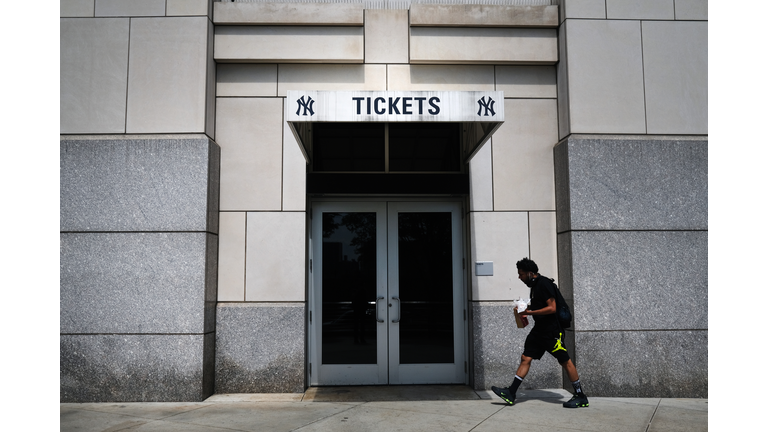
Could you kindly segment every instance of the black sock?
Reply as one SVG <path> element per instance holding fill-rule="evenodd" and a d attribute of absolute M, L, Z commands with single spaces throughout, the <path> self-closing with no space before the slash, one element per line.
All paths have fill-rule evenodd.
<path fill-rule="evenodd" d="M 515 378 L 513 382 L 510 386 L 509 389 L 512 394 L 516 394 L 516 392 L 520 385 L 523 381 L 523 378 L 520 377 L 516 375 L 515 374 Z"/>
<path fill-rule="evenodd" d="M 575 380 L 577 381 L 572 382 L 573 387 L 577 395 L 584 395 L 583 390 L 581 386 L 580 380 Z"/>

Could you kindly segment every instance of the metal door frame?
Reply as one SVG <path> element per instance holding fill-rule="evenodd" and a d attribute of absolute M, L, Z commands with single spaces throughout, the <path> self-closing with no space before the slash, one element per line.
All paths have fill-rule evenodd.
<path fill-rule="evenodd" d="M 468 334 L 467 317 L 468 313 L 465 236 L 464 209 L 463 199 L 447 198 L 411 198 L 393 197 L 355 198 L 335 198 L 315 199 L 309 202 L 308 241 L 308 306 L 309 310 L 307 327 L 308 343 L 308 382 L 309 386 L 344 385 L 428 384 L 468 383 Z M 390 345 L 396 346 L 397 337 L 392 336 L 388 326 L 394 325 L 390 316 L 392 300 L 393 275 L 397 275 L 397 247 L 391 247 L 390 241 L 397 243 L 397 238 L 391 239 L 392 222 L 396 230 L 398 209 L 409 211 L 434 211 L 440 209 L 455 212 L 452 218 L 453 245 L 454 315 L 454 364 L 400 365 L 397 348 L 391 350 Z M 384 318 L 385 323 L 377 322 L 377 365 L 321 365 L 322 327 L 322 306 L 319 302 L 322 287 L 317 286 L 322 280 L 322 269 L 319 261 L 313 258 L 322 251 L 322 233 L 317 243 L 313 237 L 313 232 L 322 232 L 322 216 L 322 211 L 355 212 L 377 212 L 377 298 L 385 297 L 386 301 L 377 301 L 375 308 L 378 317 Z"/>

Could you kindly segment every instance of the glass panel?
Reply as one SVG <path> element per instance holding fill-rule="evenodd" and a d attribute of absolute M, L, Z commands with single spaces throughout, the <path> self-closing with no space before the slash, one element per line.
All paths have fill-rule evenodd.
<path fill-rule="evenodd" d="M 383 172 L 385 168 L 385 143 L 384 124 L 368 123 L 316 123 L 313 127 L 313 169 L 317 172 L 352 172 L 373 171 Z"/>
<path fill-rule="evenodd" d="M 416 172 L 453 172 L 460 171 L 460 131 L 458 123 L 390 123 L 389 128 L 389 170 L 395 172 L 411 171 Z"/>
<path fill-rule="evenodd" d="M 453 363 L 453 310 L 452 245 L 451 212 L 439 213 L 398 213 L 399 296 L 401 301 L 400 340 L 400 363 Z"/>
<path fill-rule="evenodd" d="M 323 243 L 322 252 L 322 364 L 373 364 L 377 363 L 376 350 L 376 213 L 323 213 L 322 218 Z"/>

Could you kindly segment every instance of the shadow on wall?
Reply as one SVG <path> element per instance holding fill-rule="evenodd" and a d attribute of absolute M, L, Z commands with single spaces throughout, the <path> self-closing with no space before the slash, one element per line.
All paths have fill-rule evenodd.
<path fill-rule="evenodd" d="M 303 393 L 305 389 L 304 384 L 304 356 L 296 356 L 278 355 L 275 359 L 263 366 L 252 369 L 244 366 L 234 358 L 227 356 L 217 357 L 215 380 L 215 394 L 239 393 Z"/>

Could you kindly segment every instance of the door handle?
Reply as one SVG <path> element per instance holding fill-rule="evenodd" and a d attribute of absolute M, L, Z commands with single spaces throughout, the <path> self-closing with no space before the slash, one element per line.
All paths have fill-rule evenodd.
<path fill-rule="evenodd" d="M 375 304 L 376 310 L 376 318 L 377 322 L 381 323 L 385 322 L 385 320 L 379 318 L 379 308 L 378 310 L 379 305 L 379 301 L 385 299 L 385 297 L 383 296 L 379 296 L 376 300 Z"/>
<path fill-rule="evenodd" d="M 401 307 L 400 299 L 396 296 L 392 296 L 392 300 L 397 300 L 398 304 L 398 308 L 397 306 L 398 312 L 398 316 L 396 320 L 394 319 L 393 318 L 392 323 L 399 323 L 399 322 L 401 318 Z"/>

